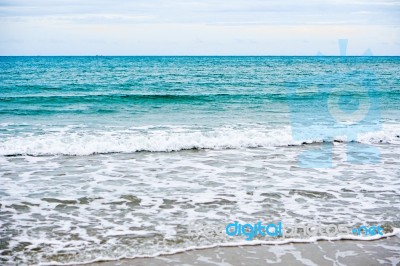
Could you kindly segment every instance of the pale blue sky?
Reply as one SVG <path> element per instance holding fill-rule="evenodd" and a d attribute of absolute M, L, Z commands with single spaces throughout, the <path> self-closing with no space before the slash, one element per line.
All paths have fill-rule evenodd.
<path fill-rule="evenodd" d="M 362 55 L 369 47 L 375 55 L 400 55 L 400 0 L 337 0 L 331 1 L 301 0 L 223 0 L 219 1 L 199 0 L 73 0 L 0 0 L 0 55 L 196 55 L 315 55 L 318 51 L 326 55 L 339 55 L 337 40 L 342 38 L 349 39 L 348 55 Z"/>

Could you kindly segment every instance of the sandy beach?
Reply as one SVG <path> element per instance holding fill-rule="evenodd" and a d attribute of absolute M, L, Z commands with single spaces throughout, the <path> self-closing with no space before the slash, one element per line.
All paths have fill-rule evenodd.
<path fill-rule="evenodd" d="M 352 240 L 332 241 L 320 241 L 312 243 L 299 243 L 283 245 L 261 245 L 255 246 L 223 247 L 192 251 L 179 253 L 174 255 L 160 256 L 152 258 L 147 258 L 127 259 L 116 261 L 93 263 L 88 265 L 95 266 L 104 266 L 119 265 L 123 266 L 132 265 L 150 265 L 154 266 L 169 265 L 267 265 L 365 265 L 399 265 L 400 261 L 400 235 L 391 237 L 369 241 L 356 241 Z"/>

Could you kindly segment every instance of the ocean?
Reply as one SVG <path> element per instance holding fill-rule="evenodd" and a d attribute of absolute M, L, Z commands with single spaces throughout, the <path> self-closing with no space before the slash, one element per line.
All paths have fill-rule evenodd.
<path fill-rule="evenodd" d="M 228 236 L 224 228 L 235 221 L 252 224 L 257 222 L 291 224 L 342 224 L 351 227 L 381 225 L 389 235 L 400 228 L 400 57 L 128 57 L 96 56 L 92 57 L 0 57 L 0 264 L 70 264 L 170 254 L 191 249 L 229 245 L 246 245 L 252 242 L 241 236 Z M 291 243 L 293 237 L 256 237 L 253 241 L 266 244 Z M 296 241 L 309 242 L 319 238 L 302 235 Z M 341 238 L 368 239 L 368 236 L 352 236 L 351 232 Z"/>

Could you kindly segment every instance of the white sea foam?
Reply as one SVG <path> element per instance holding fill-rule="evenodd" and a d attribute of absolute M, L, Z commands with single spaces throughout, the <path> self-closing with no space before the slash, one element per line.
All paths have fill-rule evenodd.
<path fill-rule="evenodd" d="M 399 189 L 397 160 L 398 154 L 395 145 L 382 145 L 382 163 L 361 165 L 347 163 L 343 156 L 347 152 L 345 143 L 336 143 L 334 163 L 337 167 L 325 169 L 306 169 L 298 167 L 296 157 L 299 149 L 290 147 L 250 149 L 225 149 L 200 152 L 110 154 L 89 156 L 62 156 L 40 157 L 21 156 L 1 157 L 0 174 L 2 184 L 0 191 L 3 217 L 0 235 L 6 239 L 8 253 L 0 256 L 6 262 L 17 261 L 23 264 L 83 263 L 103 258 L 109 260 L 123 258 L 152 256 L 217 245 L 245 245 L 269 242 L 249 242 L 238 236 L 227 240 L 223 230 L 218 234 L 198 229 L 193 235 L 189 227 L 191 220 L 212 229 L 223 227 L 233 221 L 256 223 L 260 221 L 272 222 L 281 221 L 285 224 L 293 224 L 297 221 L 306 224 L 316 222 L 349 224 L 353 226 L 378 224 L 392 228 L 398 228 L 398 193 Z M 311 238 L 294 240 L 305 242 L 316 240 Z"/>
<path fill-rule="evenodd" d="M 160 256 L 172 255 L 185 252 L 197 250 L 201 250 L 220 247 L 234 247 L 247 246 L 270 245 L 284 245 L 294 243 L 314 243 L 318 241 L 331 241 L 350 240 L 367 241 L 371 241 L 389 237 L 395 236 L 400 234 L 400 228 L 393 228 L 393 232 L 381 235 L 369 236 L 358 236 L 350 235 L 331 237 L 313 237 L 306 239 L 300 239 L 292 238 L 281 240 L 270 241 L 266 240 L 262 240 L 244 241 L 236 242 L 218 243 L 210 245 L 198 246 L 192 246 L 184 248 L 175 249 L 171 251 L 165 252 L 158 252 L 151 254 L 147 255 L 125 256 L 121 256 L 117 258 L 109 257 L 106 256 L 97 258 L 98 259 L 83 262 L 81 261 L 65 263 L 60 263 L 55 261 L 50 263 L 43 263 L 39 265 L 67 265 L 86 264 L 99 262 L 106 261 L 115 261 L 125 259 L 148 258 L 152 258 Z"/>
<path fill-rule="evenodd" d="M 400 126 L 391 125 L 385 127 L 381 131 L 366 133 L 355 139 L 342 136 L 327 137 L 316 131 L 305 132 L 303 139 L 293 139 L 290 128 L 286 127 L 275 129 L 259 127 L 223 127 L 207 130 L 179 127 L 166 127 L 162 129 L 152 129 L 140 127 L 123 130 L 119 129 L 95 130 L 77 130 L 73 128 L 60 128 L 46 129 L 42 134 L 19 134 L 0 139 L 0 155 L 88 155 L 102 153 L 131 153 L 140 151 L 161 152 L 167 152 L 192 149 L 219 149 L 265 147 L 296 145 L 326 141 L 358 141 L 369 144 L 376 143 L 400 143 Z"/>

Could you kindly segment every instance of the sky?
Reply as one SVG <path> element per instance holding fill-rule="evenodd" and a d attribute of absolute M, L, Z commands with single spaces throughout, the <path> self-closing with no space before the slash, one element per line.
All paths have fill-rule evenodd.
<path fill-rule="evenodd" d="M 0 55 L 317 55 L 339 55 L 338 39 L 348 39 L 347 55 L 363 55 L 369 48 L 373 55 L 400 55 L 400 0 L 235 0 L 67 0 L 0 0 Z"/>

